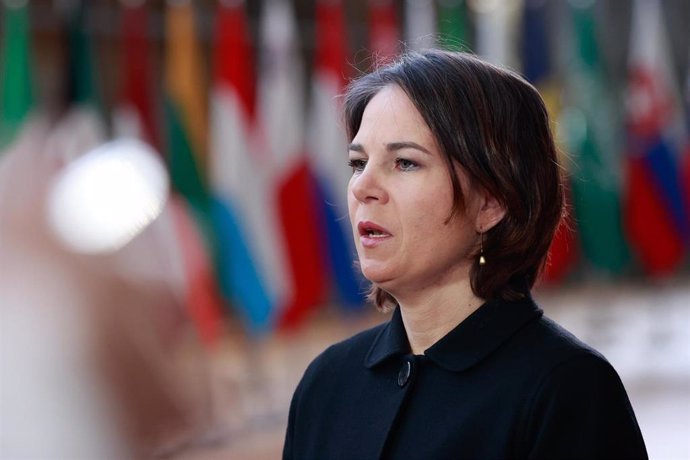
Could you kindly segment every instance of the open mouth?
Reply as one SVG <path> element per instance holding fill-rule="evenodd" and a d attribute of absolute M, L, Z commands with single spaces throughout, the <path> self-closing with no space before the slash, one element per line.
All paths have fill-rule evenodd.
<path fill-rule="evenodd" d="M 383 238 L 391 236 L 391 235 L 386 229 L 375 224 L 367 221 L 362 221 L 358 223 L 358 229 L 360 236 L 364 236 L 370 238 Z"/>

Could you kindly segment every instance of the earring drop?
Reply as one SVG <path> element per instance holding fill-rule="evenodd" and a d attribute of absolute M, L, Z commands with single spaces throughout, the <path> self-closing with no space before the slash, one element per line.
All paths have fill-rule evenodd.
<path fill-rule="evenodd" d="M 486 260 L 483 254 L 483 244 L 484 234 L 482 231 L 480 234 L 480 249 L 479 266 L 484 265 L 486 264 Z"/>

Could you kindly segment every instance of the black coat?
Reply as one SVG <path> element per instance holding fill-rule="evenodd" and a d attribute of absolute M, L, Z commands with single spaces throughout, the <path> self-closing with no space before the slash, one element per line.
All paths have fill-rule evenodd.
<path fill-rule="evenodd" d="M 412 355 L 399 311 L 395 312 L 390 321 L 328 348 L 309 366 L 296 390 L 291 404 L 283 458 L 299 460 L 362 459 L 424 459 L 585 458 L 628 459 L 647 458 L 645 446 L 628 397 L 617 373 L 602 356 L 546 317 L 531 299 L 517 302 L 489 301 L 422 355 Z"/>

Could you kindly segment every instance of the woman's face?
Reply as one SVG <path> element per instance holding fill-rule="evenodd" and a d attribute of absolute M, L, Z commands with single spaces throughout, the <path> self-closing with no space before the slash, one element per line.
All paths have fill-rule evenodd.
<path fill-rule="evenodd" d="M 465 210 L 448 221 L 453 205 L 453 189 L 445 161 L 434 137 L 422 117 L 404 91 L 395 84 L 384 88 L 374 96 L 365 109 L 360 127 L 349 148 L 349 157 L 353 172 L 348 187 L 348 207 L 356 246 L 362 271 L 365 277 L 394 295 L 455 281 L 468 277 L 471 262 L 470 258 L 478 243 L 476 220 L 480 199 L 471 190 L 461 169 L 457 169 L 465 200 Z"/>

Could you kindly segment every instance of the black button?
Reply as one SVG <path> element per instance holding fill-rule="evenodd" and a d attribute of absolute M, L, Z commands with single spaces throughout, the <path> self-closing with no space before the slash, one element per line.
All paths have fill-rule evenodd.
<path fill-rule="evenodd" d="M 402 366 L 398 374 L 398 384 L 401 388 L 405 386 L 409 380 L 411 373 L 411 361 L 405 361 Z"/>

